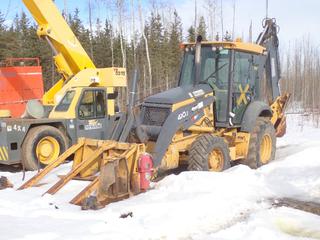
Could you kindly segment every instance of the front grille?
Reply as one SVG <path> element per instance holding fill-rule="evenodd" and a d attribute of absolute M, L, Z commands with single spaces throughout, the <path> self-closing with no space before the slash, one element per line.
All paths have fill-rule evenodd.
<path fill-rule="evenodd" d="M 144 110 L 143 123 L 144 125 L 155 126 L 162 126 L 166 120 L 169 115 L 171 111 L 171 109 L 170 108 L 156 107 L 144 106 Z"/>

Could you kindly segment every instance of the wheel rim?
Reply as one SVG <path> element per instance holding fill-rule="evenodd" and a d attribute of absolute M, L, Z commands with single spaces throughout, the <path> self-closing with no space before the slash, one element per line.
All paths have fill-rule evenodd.
<path fill-rule="evenodd" d="M 265 164 L 269 162 L 271 157 L 272 149 L 272 140 L 270 135 L 268 134 L 267 134 L 263 136 L 260 146 L 260 159 L 263 164 Z"/>
<path fill-rule="evenodd" d="M 36 147 L 36 154 L 39 161 L 41 163 L 45 165 L 47 165 L 57 158 L 58 158 L 60 151 L 60 146 L 58 142 L 55 138 L 50 136 L 46 136 L 39 141 Z"/>
<path fill-rule="evenodd" d="M 222 151 L 218 149 L 215 149 L 210 153 L 209 158 L 209 171 L 212 171 L 219 172 L 223 170 L 224 158 Z"/>

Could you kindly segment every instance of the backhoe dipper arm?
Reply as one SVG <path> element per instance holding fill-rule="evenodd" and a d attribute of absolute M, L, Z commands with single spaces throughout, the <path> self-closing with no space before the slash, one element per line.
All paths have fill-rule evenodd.
<path fill-rule="evenodd" d="M 54 60 L 58 71 L 63 77 L 60 81 L 47 92 L 43 98 L 44 104 L 53 104 L 54 95 L 60 90 L 66 81 L 67 81 L 73 76 L 82 70 L 96 67 L 76 37 L 52 0 L 22 0 L 38 24 L 38 28 L 37 33 L 39 37 L 47 40 L 54 53 Z"/>
<path fill-rule="evenodd" d="M 268 54 L 265 65 L 266 71 L 266 75 L 267 79 L 271 85 L 272 89 L 272 96 L 274 102 L 278 96 L 280 96 L 279 82 L 281 75 L 279 53 L 278 46 L 279 48 L 279 41 L 277 36 L 278 28 L 276 24 L 276 19 L 265 19 L 263 24 L 264 30 L 259 36 L 256 43 L 266 48 Z"/>

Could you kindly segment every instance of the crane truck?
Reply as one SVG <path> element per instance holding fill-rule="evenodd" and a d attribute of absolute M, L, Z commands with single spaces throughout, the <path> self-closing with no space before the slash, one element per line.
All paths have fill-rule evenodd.
<path fill-rule="evenodd" d="M 70 146 L 76 143 L 79 137 L 88 137 L 102 139 L 108 139 L 115 128 L 119 131 L 126 115 L 118 113 L 115 103 L 116 93 L 115 88 L 125 88 L 127 84 L 125 68 L 97 68 L 83 48 L 52 0 L 23 0 L 24 4 L 28 9 L 38 24 L 37 35 L 48 43 L 54 54 L 55 67 L 62 77 L 51 89 L 44 94 L 42 101 L 48 112 L 36 101 L 30 101 L 27 105 L 27 111 L 24 118 L 0 118 L 0 164 L 10 165 L 20 163 L 28 170 L 34 170 L 47 165 L 53 161 Z"/>
<path fill-rule="evenodd" d="M 151 180 L 173 169 L 183 166 L 192 171 L 222 171 L 228 169 L 232 163 L 241 163 L 255 169 L 274 160 L 276 148 L 276 136 L 281 137 L 285 132 L 285 108 L 290 96 L 288 93 L 280 94 L 279 84 L 280 76 L 280 65 L 278 51 L 277 25 L 275 19 L 266 19 L 263 24 L 264 29 L 255 43 L 245 43 L 241 41 L 203 42 L 199 35 L 196 43 L 181 44 L 184 54 L 178 86 L 146 98 L 140 108 L 140 113 L 129 117 L 120 138 L 112 138 L 108 140 L 96 140 L 88 138 L 82 138 L 53 162 L 21 186 L 20 190 L 36 185 L 53 169 L 66 161 L 70 156 L 74 155 L 72 169 L 48 190 L 47 194 L 55 194 L 72 179 L 82 179 L 90 182 L 82 191 L 71 200 L 72 204 L 82 205 L 83 209 L 91 208 L 96 209 L 108 203 L 131 196 L 147 189 Z M 134 101 L 135 87 L 134 83 L 131 88 L 131 106 Z"/>

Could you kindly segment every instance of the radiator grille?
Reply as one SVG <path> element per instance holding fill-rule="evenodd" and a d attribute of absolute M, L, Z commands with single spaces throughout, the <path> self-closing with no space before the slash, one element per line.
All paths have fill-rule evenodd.
<path fill-rule="evenodd" d="M 145 106 L 144 108 L 145 112 L 144 110 L 143 124 L 145 125 L 154 126 L 162 126 L 166 120 L 169 115 L 171 111 L 171 109 L 170 108 L 166 108 L 156 107 Z"/>

